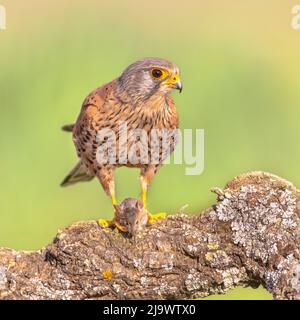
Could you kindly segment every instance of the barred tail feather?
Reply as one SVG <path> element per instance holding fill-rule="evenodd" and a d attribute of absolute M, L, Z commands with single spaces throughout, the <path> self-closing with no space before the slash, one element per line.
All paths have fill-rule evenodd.
<path fill-rule="evenodd" d="M 72 132 L 75 125 L 76 124 L 67 124 L 69 125 L 64 125 L 61 129 L 64 131 L 68 132 Z"/>
<path fill-rule="evenodd" d="M 80 161 L 70 172 L 65 178 L 62 182 L 60 186 L 65 187 L 76 183 L 79 182 L 91 181 L 94 177 L 93 175 L 88 174 L 86 169 L 82 164 Z"/>

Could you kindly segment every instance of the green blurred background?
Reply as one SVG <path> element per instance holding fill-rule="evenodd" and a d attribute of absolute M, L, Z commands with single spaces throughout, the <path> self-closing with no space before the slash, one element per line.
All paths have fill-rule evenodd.
<path fill-rule="evenodd" d="M 149 193 L 149 206 L 152 211 L 174 212 L 184 205 L 189 204 L 187 212 L 196 212 L 212 204 L 216 197 L 209 191 L 211 187 L 222 186 L 235 175 L 252 170 L 266 170 L 282 176 L 300 186 L 299 165 L 300 161 L 299 126 L 300 83 L 299 78 L 300 31 L 291 29 L 291 9 L 297 1 L 267 0 L 263 1 L 213 0 L 206 1 L 184 0 L 145 1 L 57 0 L 48 1 L 28 0 L 0 0 L 7 10 L 7 31 L 0 31 L 0 172 L 0 245 L 20 249 L 37 249 L 50 242 L 58 229 L 77 221 L 113 216 L 110 202 L 97 181 L 63 189 L 58 185 L 76 161 L 76 153 L 69 134 L 60 131 L 61 125 L 75 121 L 83 100 L 90 91 L 117 76 L 129 63 L 146 56 L 163 57 L 173 61 L 181 68 L 184 90 L 182 95 L 174 94 L 180 116 L 180 128 L 205 128 L 205 170 L 201 176 L 185 176 L 185 165 L 166 165 L 155 178 Z M 129 196 L 138 197 L 140 190 L 137 170 L 121 169 L 117 173 L 117 193 L 120 200 Z M 223 296 L 209 297 L 221 299 L 269 299 L 270 295 L 263 289 L 238 288 Z"/>

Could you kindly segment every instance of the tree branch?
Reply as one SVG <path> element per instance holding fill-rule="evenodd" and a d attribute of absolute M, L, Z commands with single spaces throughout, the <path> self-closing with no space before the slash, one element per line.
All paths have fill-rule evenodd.
<path fill-rule="evenodd" d="M 214 189 L 218 196 L 218 203 L 200 214 L 190 216 L 183 214 L 173 215 L 146 227 L 131 238 L 115 230 L 100 227 L 96 221 L 79 222 L 59 232 L 52 244 L 37 252 L 16 251 L 4 248 L 0 249 L 0 299 L 165 299 L 202 297 L 218 293 L 223 293 L 238 285 L 264 286 L 277 299 L 300 299 L 300 264 L 299 245 L 300 225 L 299 221 L 300 209 L 300 192 L 289 182 L 267 173 L 255 172 L 237 177 L 227 184 L 224 190 Z"/>

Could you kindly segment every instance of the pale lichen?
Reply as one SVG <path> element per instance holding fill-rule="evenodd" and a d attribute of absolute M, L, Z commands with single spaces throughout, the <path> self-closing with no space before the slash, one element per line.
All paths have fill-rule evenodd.
<path fill-rule="evenodd" d="M 234 267 L 223 270 L 217 270 L 218 273 L 222 276 L 223 280 L 223 285 L 225 290 L 226 290 L 236 285 L 244 278 L 245 278 L 245 272 L 244 268 L 241 269 Z"/>
<path fill-rule="evenodd" d="M 202 289 L 207 287 L 208 283 L 207 279 L 203 278 L 202 274 L 193 268 L 187 276 L 184 283 L 186 287 L 186 290 L 190 292 L 193 291 L 198 291 Z"/>
<path fill-rule="evenodd" d="M 216 250 L 218 251 L 210 252 L 206 253 L 205 257 L 210 266 L 214 268 L 224 268 L 228 266 L 230 264 L 231 260 L 230 258 L 225 251 L 221 250 Z"/>
<path fill-rule="evenodd" d="M 6 288 L 7 280 L 6 274 L 7 270 L 8 269 L 4 266 L 0 266 L 0 290 L 2 290 Z"/>
<path fill-rule="evenodd" d="M 218 219 L 225 222 L 230 222 L 232 233 L 232 238 L 234 243 L 244 247 L 247 255 L 262 260 L 265 264 L 270 257 L 278 253 L 278 242 L 293 232 L 299 223 L 299 218 L 294 214 L 296 209 L 296 198 L 294 193 L 288 189 L 272 187 L 265 185 L 250 185 L 242 185 L 239 190 L 232 192 L 227 191 L 223 200 L 218 203 L 216 207 L 216 211 Z M 282 232 L 278 232 L 278 224 L 280 225 Z"/>
<path fill-rule="evenodd" d="M 290 283 L 292 288 L 298 292 L 300 291 L 300 264 L 297 262 L 296 262 L 293 267 L 292 270 L 292 275 L 290 279 Z"/>

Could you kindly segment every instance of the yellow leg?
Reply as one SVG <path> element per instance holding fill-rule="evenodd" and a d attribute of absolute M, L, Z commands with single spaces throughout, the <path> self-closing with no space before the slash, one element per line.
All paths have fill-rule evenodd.
<path fill-rule="evenodd" d="M 114 193 L 112 193 L 111 198 L 112 203 L 113 205 L 117 205 L 117 201 L 116 197 Z"/>
<path fill-rule="evenodd" d="M 147 188 L 142 188 L 142 202 L 145 209 L 147 208 Z"/>
<path fill-rule="evenodd" d="M 99 225 L 100 225 L 105 228 L 111 227 L 115 225 L 113 220 L 99 219 L 98 221 Z M 114 193 L 112 193 L 111 196 L 111 201 L 113 206 L 117 204 L 117 201 Z"/>
<path fill-rule="evenodd" d="M 114 222 L 113 220 L 109 220 L 103 219 L 102 218 L 98 220 L 98 224 L 103 227 L 106 228 L 114 226 Z M 114 193 L 112 193 L 111 198 L 112 204 L 113 206 L 117 204 L 117 201 Z"/>
<path fill-rule="evenodd" d="M 125 228 L 115 221 L 115 217 L 113 220 L 109 220 L 101 219 L 98 220 L 99 225 L 105 228 L 114 227 L 115 227 L 122 232 L 127 232 L 126 228 Z M 111 196 L 111 200 L 113 207 L 116 205 L 117 205 L 117 200 L 114 192 L 113 194 L 112 192 Z"/>
<path fill-rule="evenodd" d="M 112 227 L 110 228 L 116 227 L 119 231 L 123 232 L 127 232 L 127 229 L 126 228 L 122 226 L 118 223 L 113 220 L 98 219 L 98 224 L 102 226 L 103 228 L 107 228 Z"/>
<path fill-rule="evenodd" d="M 162 219 L 166 218 L 166 213 L 162 212 L 154 214 L 152 214 L 148 213 L 148 222 L 151 224 L 160 219 Z M 146 188 L 143 184 L 142 187 L 142 202 L 145 209 L 147 208 L 147 186 Z"/>

